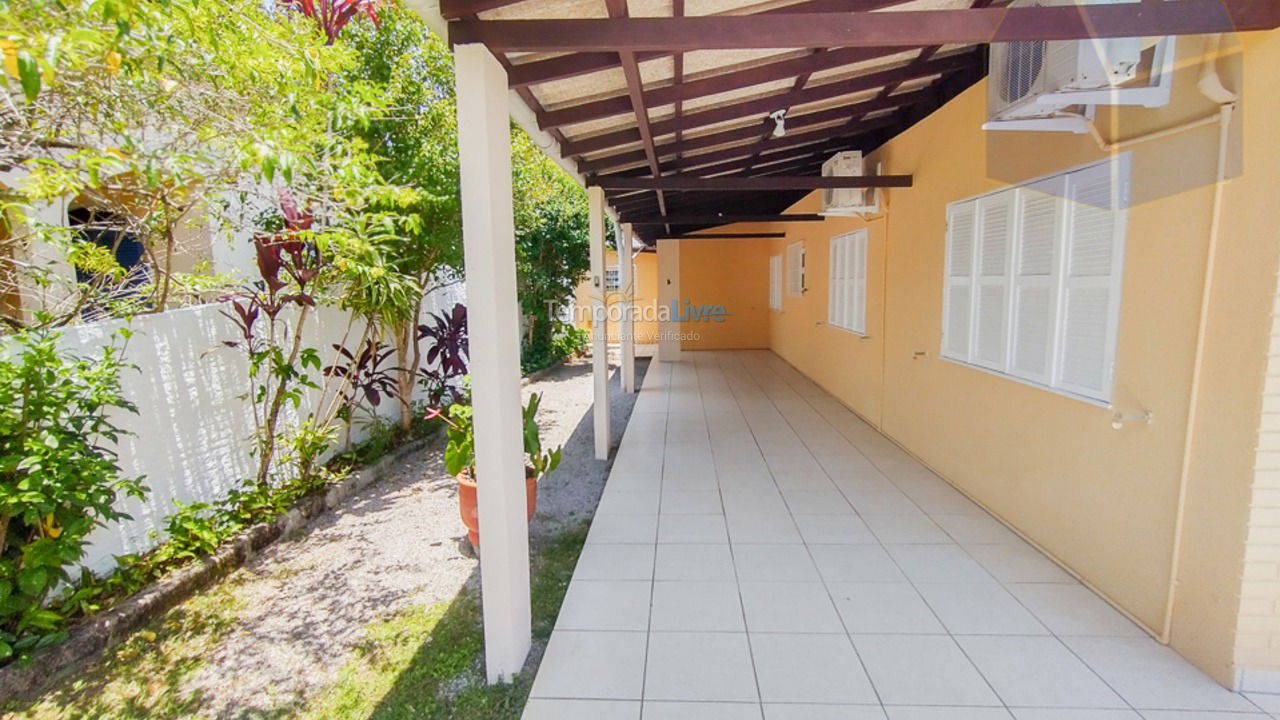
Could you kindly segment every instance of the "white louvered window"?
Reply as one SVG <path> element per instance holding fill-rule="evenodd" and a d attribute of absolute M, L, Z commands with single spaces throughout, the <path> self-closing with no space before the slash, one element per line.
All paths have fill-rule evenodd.
<path fill-rule="evenodd" d="M 804 282 L 805 278 L 805 251 L 803 242 L 797 242 L 787 246 L 786 253 L 787 294 L 793 296 L 801 296 L 805 288 Z"/>
<path fill-rule="evenodd" d="M 868 233 L 865 229 L 834 237 L 830 242 L 828 318 L 828 324 L 860 334 L 866 333 L 867 252 Z"/>
<path fill-rule="evenodd" d="M 948 209 L 943 309 L 942 356 L 1070 395 L 1105 403 L 1110 401 L 1113 382 L 1131 158 L 1124 156 L 952 204 Z"/>
<path fill-rule="evenodd" d="M 783 257 L 779 254 L 770 256 L 769 267 L 769 309 L 776 311 L 782 311 L 782 269 Z"/>
<path fill-rule="evenodd" d="M 605 273 L 605 287 L 606 291 L 616 291 L 621 289 L 620 271 L 617 265 L 607 266 Z"/>

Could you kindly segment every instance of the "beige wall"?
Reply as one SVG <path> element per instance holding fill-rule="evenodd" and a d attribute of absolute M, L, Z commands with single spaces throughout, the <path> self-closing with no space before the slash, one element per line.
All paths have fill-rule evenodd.
<path fill-rule="evenodd" d="M 1280 292 L 1275 300 L 1264 396 L 1262 402 L 1249 512 L 1235 656 L 1236 665 L 1244 670 L 1243 687 L 1271 692 L 1280 691 L 1277 675 L 1280 665 L 1277 661 L 1280 654 Z"/>
<path fill-rule="evenodd" d="M 634 324 L 634 342 L 638 344 L 655 344 L 658 338 L 657 307 L 657 254 L 653 252 L 644 252 L 634 257 L 634 288 L 632 301 L 638 315 Z M 591 299 L 594 291 L 588 278 L 580 284 L 575 293 L 575 323 L 579 328 L 590 330 L 592 326 L 590 313 Z M 607 330 L 607 341 L 614 344 L 620 341 L 620 324 L 611 322 Z M 616 250 L 605 248 L 605 267 L 614 267 L 619 264 Z M 612 307 L 623 299 L 619 293 L 610 293 L 606 300 Z M 656 318 L 650 320 L 640 318 Z"/>
<path fill-rule="evenodd" d="M 865 219 L 829 219 L 822 223 L 738 225 L 716 231 L 786 232 L 786 239 L 754 241 L 764 258 L 758 273 L 767 280 L 767 256 L 799 238 L 807 243 L 808 291 L 802 298 L 785 297 L 782 313 L 769 313 L 769 347 L 1033 541 L 1154 632 L 1170 631 L 1172 645 L 1225 684 L 1234 681 L 1239 586 L 1271 306 L 1280 258 L 1279 147 L 1275 130 L 1280 111 L 1280 31 L 1249 37 L 1220 62 L 1226 84 L 1245 96 L 1232 130 L 1230 164 L 1234 178 L 1225 189 L 1222 236 L 1217 255 L 1184 514 L 1178 510 L 1208 246 L 1218 131 L 1212 126 L 1133 147 L 1133 207 L 1129 216 L 1113 403 L 1109 409 L 939 359 L 946 204 L 1106 156 L 1090 137 L 1058 133 L 984 133 L 986 83 L 973 88 L 875 153 L 887 173 L 913 173 L 914 188 L 887 191 L 884 215 Z M 837 234 L 864 226 L 870 229 L 867 338 L 825 326 L 828 240 Z M 1180 38 L 1174 100 L 1168 108 L 1100 112 L 1099 127 L 1109 140 L 1123 139 L 1214 114 L 1215 107 L 1196 92 L 1205 38 Z M 708 276 L 710 257 L 681 253 L 682 281 Z M 1182 542 L 1172 624 L 1165 622 L 1180 517 Z M 1114 414 L 1153 413 L 1154 423 L 1112 428 Z M 815 192 L 792 208 L 792 212 L 817 212 L 821 201 Z"/>

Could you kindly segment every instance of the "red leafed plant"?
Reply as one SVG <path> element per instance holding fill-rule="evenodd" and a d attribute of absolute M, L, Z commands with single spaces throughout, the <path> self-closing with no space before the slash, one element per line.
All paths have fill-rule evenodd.
<path fill-rule="evenodd" d="M 378 23 L 377 12 L 382 4 L 382 0 L 280 0 L 281 5 L 295 9 L 315 21 L 327 38 L 327 44 L 333 44 L 345 26 L 359 15 L 363 15 L 376 24 Z"/>

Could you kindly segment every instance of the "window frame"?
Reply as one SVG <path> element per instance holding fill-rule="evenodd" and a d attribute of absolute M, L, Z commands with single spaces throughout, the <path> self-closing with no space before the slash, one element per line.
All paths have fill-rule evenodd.
<path fill-rule="evenodd" d="M 806 257 L 805 242 L 801 240 L 792 243 L 787 246 L 785 254 L 786 256 L 784 273 L 785 277 L 785 295 L 792 297 L 802 297 L 806 289 L 805 285 L 806 275 Z"/>
<path fill-rule="evenodd" d="M 867 282 L 868 270 L 867 263 L 869 232 L 865 227 L 830 238 L 829 247 L 827 325 L 863 337 L 867 335 L 866 325 L 868 292 Z"/>
<path fill-rule="evenodd" d="M 622 290 L 621 279 L 620 265 L 615 264 L 613 265 L 606 265 L 604 273 L 604 288 L 605 292 L 616 292 Z M 610 277 L 611 272 L 615 279 L 611 286 Z"/>
<path fill-rule="evenodd" d="M 1132 153 L 1124 153 L 1110 159 L 1089 163 L 947 204 L 940 359 L 1109 409 L 1114 398 L 1121 309 L 1123 302 L 1124 262 L 1132 177 Z M 1002 358 L 996 362 L 977 361 L 978 324 L 983 204 L 1004 201 L 1011 208 L 1003 283 L 1004 294 Z M 1068 344 L 1069 288 L 1095 289 L 1105 294 L 1105 315 L 1096 312 L 1092 318 L 1095 335 L 1101 325 L 1100 383 L 1096 389 L 1064 378 L 1068 352 L 1082 349 Z M 1074 201 L 1076 191 L 1105 172 L 1110 193 L 1110 216 L 1109 272 L 1101 275 L 1073 275 L 1071 251 L 1091 238 L 1075 232 L 1075 222 L 1093 206 Z M 1037 274 L 1022 272 L 1023 251 L 1027 242 L 1028 201 L 1053 196 L 1052 236 L 1048 269 Z M 1043 329 L 1042 372 L 1032 372 L 1018 365 L 1029 346 L 1018 341 L 1028 329 L 1019 323 L 1028 307 L 1022 291 L 1037 286 L 1048 289 L 1046 308 L 1036 308 L 1047 314 Z M 967 289 L 964 336 L 961 342 L 949 335 L 955 291 Z M 953 254 L 957 226 L 965 233 L 966 215 L 970 221 L 967 273 L 956 274 L 960 259 Z"/>
<path fill-rule="evenodd" d="M 769 262 L 769 291 L 768 306 L 771 311 L 782 312 L 783 284 L 783 253 L 778 253 L 770 255 Z"/>

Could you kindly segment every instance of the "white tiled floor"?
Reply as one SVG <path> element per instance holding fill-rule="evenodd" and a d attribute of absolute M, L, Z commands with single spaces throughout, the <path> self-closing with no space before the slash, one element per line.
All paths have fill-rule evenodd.
<path fill-rule="evenodd" d="M 770 352 L 689 353 L 681 364 L 651 364 L 524 715 L 525 720 L 1215 720 L 1280 717 L 1276 696 L 1245 697 L 1227 691 L 1147 635 L 1073 578 Z"/>

